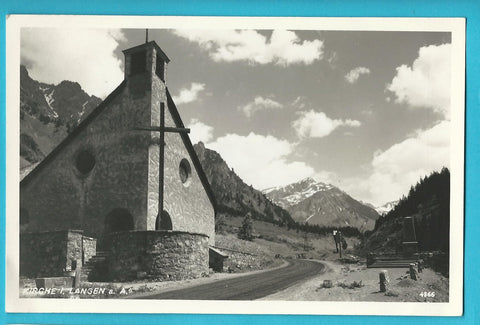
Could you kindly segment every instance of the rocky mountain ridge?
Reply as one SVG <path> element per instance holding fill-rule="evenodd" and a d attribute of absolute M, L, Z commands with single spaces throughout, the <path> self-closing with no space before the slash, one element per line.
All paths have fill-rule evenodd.
<path fill-rule="evenodd" d="M 315 181 L 313 178 L 307 178 L 297 182 L 286 186 L 267 189 L 263 191 L 270 199 L 288 211 L 292 217 L 296 222 L 320 225 L 323 226 L 348 226 L 355 227 L 361 230 L 372 230 L 376 220 L 379 216 L 377 212 L 372 208 L 354 199 L 350 196 L 333 185 Z"/>
<path fill-rule="evenodd" d="M 21 167 L 29 166 L 41 160 L 57 145 L 96 107 L 103 101 L 97 97 L 88 95 L 77 82 L 63 81 L 56 85 L 43 83 L 35 80 L 30 77 L 27 69 L 23 64 L 20 68 L 20 140 Z"/>

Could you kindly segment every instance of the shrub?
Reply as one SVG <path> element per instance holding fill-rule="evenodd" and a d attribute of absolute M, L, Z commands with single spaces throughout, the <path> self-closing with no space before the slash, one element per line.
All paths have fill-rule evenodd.
<path fill-rule="evenodd" d="M 238 236 L 238 238 L 244 240 L 253 241 L 253 225 L 251 215 L 250 213 L 247 213 L 242 223 L 242 225 L 239 229 Z"/>

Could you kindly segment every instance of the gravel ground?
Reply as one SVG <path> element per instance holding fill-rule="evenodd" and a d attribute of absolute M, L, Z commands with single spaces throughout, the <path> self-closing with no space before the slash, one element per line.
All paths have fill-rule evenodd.
<path fill-rule="evenodd" d="M 421 273 L 418 281 L 411 280 L 407 275 L 407 269 L 399 268 L 386 269 L 389 273 L 390 283 L 388 294 L 383 293 L 379 291 L 379 274 L 382 269 L 368 269 L 363 265 L 343 265 L 334 261 L 321 261 L 329 267 L 329 271 L 312 279 L 261 299 L 262 300 L 314 301 L 381 301 L 386 302 L 390 301 L 399 302 L 448 302 L 448 279 L 430 269 L 426 269 Z M 332 280 L 332 288 L 323 288 L 323 284 L 324 280 Z M 359 283 L 361 280 L 361 287 L 349 288 L 354 282 Z M 426 297 L 422 297 L 421 293 L 431 293 Z M 431 297 L 433 292 L 435 297 Z"/>

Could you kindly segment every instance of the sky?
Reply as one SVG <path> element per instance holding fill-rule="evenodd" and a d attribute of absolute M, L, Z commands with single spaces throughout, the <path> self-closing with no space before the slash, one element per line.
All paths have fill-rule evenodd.
<path fill-rule="evenodd" d="M 260 190 L 275 186 L 282 186 L 308 177 L 337 186 L 355 198 L 377 206 L 401 198 L 421 177 L 450 164 L 451 34 L 446 32 L 319 31 L 277 30 L 151 30 L 148 39 L 155 40 L 171 60 L 167 68 L 166 82 L 185 124 L 191 128 L 192 143 L 203 141 L 206 147 L 217 151 L 244 181 Z M 48 83 L 58 83 L 64 80 L 77 81 L 87 93 L 104 98 L 123 80 L 123 50 L 145 42 L 145 29 L 67 29 L 23 28 L 21 34 L 21 63 L 27 66 L 31 78 Z"/>

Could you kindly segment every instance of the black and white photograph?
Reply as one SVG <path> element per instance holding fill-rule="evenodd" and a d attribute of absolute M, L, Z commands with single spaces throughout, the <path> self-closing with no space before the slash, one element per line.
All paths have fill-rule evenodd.
<path fill-rule="evenodd" d="M 450 18 L 346 18 L 19 16 L 7 18 L 7 311 L 38 312 L 99 312 L 429 315 L 459 315 L 462 311 L 463 261 L 465 20 Z"/>

